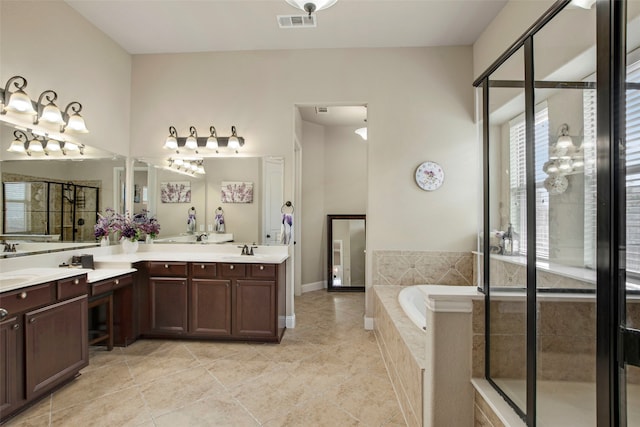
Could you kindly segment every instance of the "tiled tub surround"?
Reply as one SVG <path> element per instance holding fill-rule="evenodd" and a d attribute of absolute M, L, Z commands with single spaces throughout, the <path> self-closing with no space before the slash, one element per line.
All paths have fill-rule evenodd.
<path fill-rule="evenodd" d="M 424 284 L 443 285 L 457 285 L 461 286 L 473 284 L 473 257 L 471 252 L 412 251 L 374 251 L 372 267 L 372 285 L 394 285 L 407 286 Z"/>
<path fill-rule="evenodd" d="M 374 286 L 374 329 L 386 365 L 408 425 L 413 426 L 439 426 L 444 425 L 471 426 L 473 421 L 473 390 L 469 381 L 471 377 L 471 310 L 471 296 L 476 294 L 475 288 L 455 289 L 445 286 L 426 286 L 422 290 L 432 294 L 425 295 L 427 322 L 426 331 L 419 330 L 404 312 L 398 302 L 398 295 L 403 286 Z"/>

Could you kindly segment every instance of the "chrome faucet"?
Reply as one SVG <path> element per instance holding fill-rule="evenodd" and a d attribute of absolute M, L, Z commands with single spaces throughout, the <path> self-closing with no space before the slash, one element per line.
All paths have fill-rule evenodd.
<path fill-rule="evenodd" d="M 6 242 L 1 243 L 4 245 L 3 252 L 10 252 L 14 253 L 17 251 L 16 248 L 16 244 L 10 244 Z"/>

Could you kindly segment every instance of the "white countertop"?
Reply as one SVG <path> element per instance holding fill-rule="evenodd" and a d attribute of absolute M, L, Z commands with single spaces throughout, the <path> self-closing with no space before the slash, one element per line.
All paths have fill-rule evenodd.
<path fill-rule="evenodd" d="M 91 283 L 126 274 L 135 272 L 137 270 L 132 268 L 100 269 L 96 270 L 77 268 L 59 268 L 54 267 L 50 268 L 31 268 L 11 271 L 4 273 L 0 276 L 0 293 L 38 284 L 67 278 L 79 275 L 86 274 L 88 282 Z"/>

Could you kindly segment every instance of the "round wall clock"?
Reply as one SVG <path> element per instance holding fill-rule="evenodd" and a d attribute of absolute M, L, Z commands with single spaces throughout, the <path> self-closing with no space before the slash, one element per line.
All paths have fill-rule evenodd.
<path fill-rule="evenodd" d="M 425 161 L 418 166 L 415 175 L 415 181 L 420 188 L 427 191 L 432 191 L 438 189 L 442 184 L 444 180 L 444 172 L 441 166 L 437 163 L 430 161 Z"/>
<path fill-rule="evenodd" d="M 544 186 L 548 191 L 552 195 L 558 195 L 563 193 L 567 190 L 568 186 L 568 181 L 566 177 L 561 175 L 556 176 L 550 176 L 544 180 Z"/>

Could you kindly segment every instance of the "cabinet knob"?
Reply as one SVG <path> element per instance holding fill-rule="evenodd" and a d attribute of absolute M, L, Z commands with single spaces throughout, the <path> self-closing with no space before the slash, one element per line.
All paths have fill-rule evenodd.
<path fill-rule="evenodd" d="M 6 309 L 2 308 L 0 308 L 0 320 L 1 320 L 8 316 L 8 311 Z"/>
<path fill-rule="evenodd" d="M 20 292 L 20 296 L 19 294 L 20 299 L 26 299 L 27 295 L 27 292 L 22 292 L 21 294 Z"/>
<path fill-rule="evenodd" d="M 18 328 L 21 326 L 17 323 L 13 325 L 12 328 L 14 330 L 20 329 Z"/>
<path fill-rule="evenodd" d="M 203 263 L 201 266 L 201 269 L 205 269 L 206 267 Z"/>
<path fill-rule="evenodd" d="M 230 270 L 234 270 L 235 266 L 234 265 L 230 265 L 229 269 L 230 267 Z"/>
<path fill-rule="evenodd" d="M 115 279 L 114 283 L 116 284 L 114 285 L 118 285 L 119 283 L 119 279 Z"/>
<path fill-rule="evenodd" d="M 169 268 L 169 265 L 168 264 L 164 264 L 165 269 L 166 268 Z"/>
<path fill-rule="evenodd" d="M 75 279 L 74 281 L 74 285 L 75 283 L 76 285 L 80 283 L 79 279 Z"/>
<path fill-rule="evenodd" d="M 264 266 L 262 265 L 260 265 L 259 269 L 262 270 L 264 270 Z"/>
<path fill-rule="evenodd" d="M 34 317 L 29 320 L 30 323 L 34 323 L 36 320 L 36 318 Z"/>

